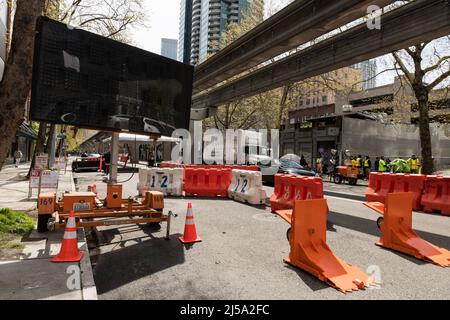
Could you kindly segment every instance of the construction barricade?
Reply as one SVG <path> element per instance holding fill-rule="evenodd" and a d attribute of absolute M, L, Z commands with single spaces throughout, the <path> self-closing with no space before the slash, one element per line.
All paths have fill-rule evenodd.
<path fill-rule="evenodd" d="M 186 196 L 213 197 L 221 197 L 228 198 L 228 189 L 231 182 L 231 169 L 215 169 L 193 168 L 188 167 L 184 169 L 184 192 Z"/>
<path fill-rule="evenodd" d="M 424 192 L 421 199 L 421 203 L 425 212 L 432 212 L 437 211 L 444 215 L 450 216 L 450 177 L 434 176 L 427 176 L 424 185 Z"/>
<path fill-rule="evenodd" d="M 238 170 L 234 169 L 232 172 L 232 178 L 231 183 L 228 189 L 228 197 L 237 201 L 238 201 L 255 205 L 261 204 L 265 204 L 266 199 L 267 197 L 266 193 L 263 189 L 262 180 L 262 173 L 258 171 Z"/>
<path fill-rule="evenodd" d="M 172 162 L 162 162 L 159 164 L 160 168 L 183 168 L 184 166 L 183 164 Z"/>
<path fill-rule="evenodd" d="M 386 173 L 370 173 L 369 180 L 369 185 L 367 190 L 365 194 L 367 201 L 373 202 L 376 201 L 380 202 L 384 202 L 387 194 L 394 192 L 395 178 L 396 174 Z"/>
<path fill-rule="evenodd" d="M 321 199 L 324 197 L 323 188 L 323 182 L 321 178 L 315 177 L 293 176 L 295 175 L 275 174 L 275 185 L 274 192 L 271 197 L 270 202 L 272 212 L 284 209 L 292 209 L 294 205 L 294 200 L 317 199 Z"/>
<path fill-rule="evenodd" d="M 413 195 L 413 203 L 412 201 L 413 210 L 421 210 L 422 208 L 421 201 L 424 185 L 426 179 L 426 175 L 412 174 L 396 174 L 394 180 L 394 192 L 411 192 Z"/>
<path fill-rule="evenodd" d="M 183 168 L 152 168 L 144 170 L 146 173 L 146 177 L 143 182 L 139 181 L 138 188 L 139 186 L 147 191 L 159 191 L 166 195 L 178 196 L 182 196 L 183 184 Z M 140 190 L 140 194 L 144 194 L 143 190 Z M 141 175 L 138 177 L 141 178 Z"/>
<path fill-rule="evenodd" d="M 413 193 L 410 192 L 394 193 L 387 194 L 385 206 L 379 202 L 373 202 L 365 203 L 365 205 L 383 215 L 383 217 L 379 223 L 382 235 L 377 245 L 398 251 L 435 264 L 444 267 L 450 266 L 450 252 L 446 249 L 435 246 L 419 237 L 412 229 L 412 205 Z"/>
<path fill-rule="evenodd" d="M 371 286 L 376 284 L 375 280 L 359 269 L 347 263 L 335 256 L 326 243 L 326 232 L 327 228 L 326 224 L 328 207 L 325 199 L 307 200 L 295 201 L 292 215 L 290 219 L 283 216 L 283 219 L 291 220 L 291 231 L 289 235 L 290 250 L 289 257 L 285 259 L 285 262 L 301 269 L 315 276 L 320 280 L 326 282 L 335 288 L 345 293 Z"/>

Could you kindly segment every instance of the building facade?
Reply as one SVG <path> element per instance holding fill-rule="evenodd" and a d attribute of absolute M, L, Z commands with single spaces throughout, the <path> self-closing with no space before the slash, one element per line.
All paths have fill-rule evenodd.
<path fill-rule="evenodd" d="M 180 31 L 180 35 L 178 53 L 178 59 L 186 59 L 186 53 L 190 48 L 190 63 L 196 65 L 206 60 L 209 55 L 214 53 L 219 49 L 213 44 L 218 42 L 229 23 L 233 22 L 238 23 L 242 20 L 243 14 L 253 5 L 262 10 L 264 6 L 264 0 L 193 0 L 190 12 L 189 7 L 186 2 L 189 0 L 181 0 Z M 189 35 L 187 22 L 191 16 L 190 46 L 186 41 Z"/>
<path fill-rule="evenodd" d="M 335 112 L 335 107 L 339 89 L 343 91 L 362 91 L 361 81 L 362 74 L 360 69 L 347 67 L 329 73 L 322 77 L 318 77 L 309 82 L 304 86 L 299 89 L 296 105 L 288 111 L 288 117 L 285 121 L 285 128 L 292 128 L 299 127 L 309 119 L 317 117 L 333 115 Z M 336 87 L 336 90 L 331 88 Z"/>
<path fill-rule="evenodd" d="M 312 107 L 289 111 L 289 117 L 282 126 L 280 134 L 280 155 L 291 153 L 299 155 L 303 154 L 310 165 L 320 156 L 330 160 L 331 154 L 331 149 L 344 150 L 350 150 L 353 155 L 368 155 L 372 158 L 383 155 L 390 158 L 407 158 L 414 154 L 420 155 L 420 148 L 419 129 L 417 123 L 420 115 L 418 110 L 417 101 L 412 90 L 405 79 L 397 77 L 392 84 L 343 94 L 339 92 L 334 93 L 331 105 L 319 105 Z M 431 126 L 433 153 L 436 169 L 445 168 L 450 165 L 450 157 L 448 153 L 450 142 L 450 88 L 433 90 L 430 94 L 430 120 L 434 122 Z"/>
<path fill-rule="evenodd" d="M 178 40 L 174 39 L 170 39 L 162 38 L 161 41 L 161 55 L 168 58 L 175 60 L 177 60 L 177 54 Z"/>

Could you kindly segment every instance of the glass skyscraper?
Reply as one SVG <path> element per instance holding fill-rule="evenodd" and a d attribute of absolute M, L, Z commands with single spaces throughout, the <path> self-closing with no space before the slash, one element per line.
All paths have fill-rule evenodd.
<path fill-rule="evenodd" d="M 249 8 L 253 3 L 262 10 L 264 6 L 264 0 L 190 0 L 191 6 L 191 11 L 187 10 L 189 0 L 181 0 L 180 29 L 180 35 L 178 53 L 178 59 L 181 61 L 182 56 L 186 57 L 186 52 L 190 50 L 190 63 L 194 65 L 198 64 L 206 60 L 208 56 L 218 50 L 213 44 L 218 42 L 230 22 L 240 23 L 244 11 Z M 191 16 L 190 44 L 186 44 L 186 38 L 189 33 L 186 29 L 186 23 L 189 19 Z"/>
<path fill-rule="evenodd" d="M 362 73 L 363 89 L 364 90 L 368 90 L 376 87 L 377 64 L 376 60 L 369 60 L 362 62 L 355 65 L 355 68 L 360 69 Z"/>
<path fill-rule="evenodd" d="M 186 64 L 190 64 L 191 50 L 191 44 L 192 22 L 192 4 L 193 0 L 181 0 L 180 15 L 179 32 L 178 49 L 177 60 Z"/>

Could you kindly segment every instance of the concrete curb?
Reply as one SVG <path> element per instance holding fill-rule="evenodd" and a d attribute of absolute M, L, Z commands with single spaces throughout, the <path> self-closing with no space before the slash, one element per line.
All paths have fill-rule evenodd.
<path fill-rule="evenodd" d="M 78 228 L 78 232 L 81 232 L 83 237 L 85 241 L 84 245 L 80 247 L 80 251 L 84 253 L 82 260 L 80 262 L 81 278 L 82 294 L 83 300 L 98 300 L 96 286 L 94 281 L 93 272 L 91 264 L 89 252 L 87 244 L 86 237 L 84 230 L 84 228 Z"/>

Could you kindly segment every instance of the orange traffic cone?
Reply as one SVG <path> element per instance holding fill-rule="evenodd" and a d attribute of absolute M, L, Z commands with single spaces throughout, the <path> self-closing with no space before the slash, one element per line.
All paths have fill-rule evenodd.
<path fill-rule="evenodd" d="M 188 202 L 188 208 L 186 218 L 184 233 L 184 235 L 180 237 L 179 238 L 180 241 L 185 244 L 193 243 L 202 241 L 198 236 L 196 231 L 196 227 L 194 222 L 194 218 L 192 210 L 192 204 Z"/>
<path fill-rule="evenodd" d="M 75 212 L 71 210 L 66 226 L 63 240 L 61 248 L 60 253 L 51 260 L 53 262 L 76 262 L 80 261 L 83 256 L 83 252 L 79 251 L 78 248 L 77 231 L 75 219 Z"/>

